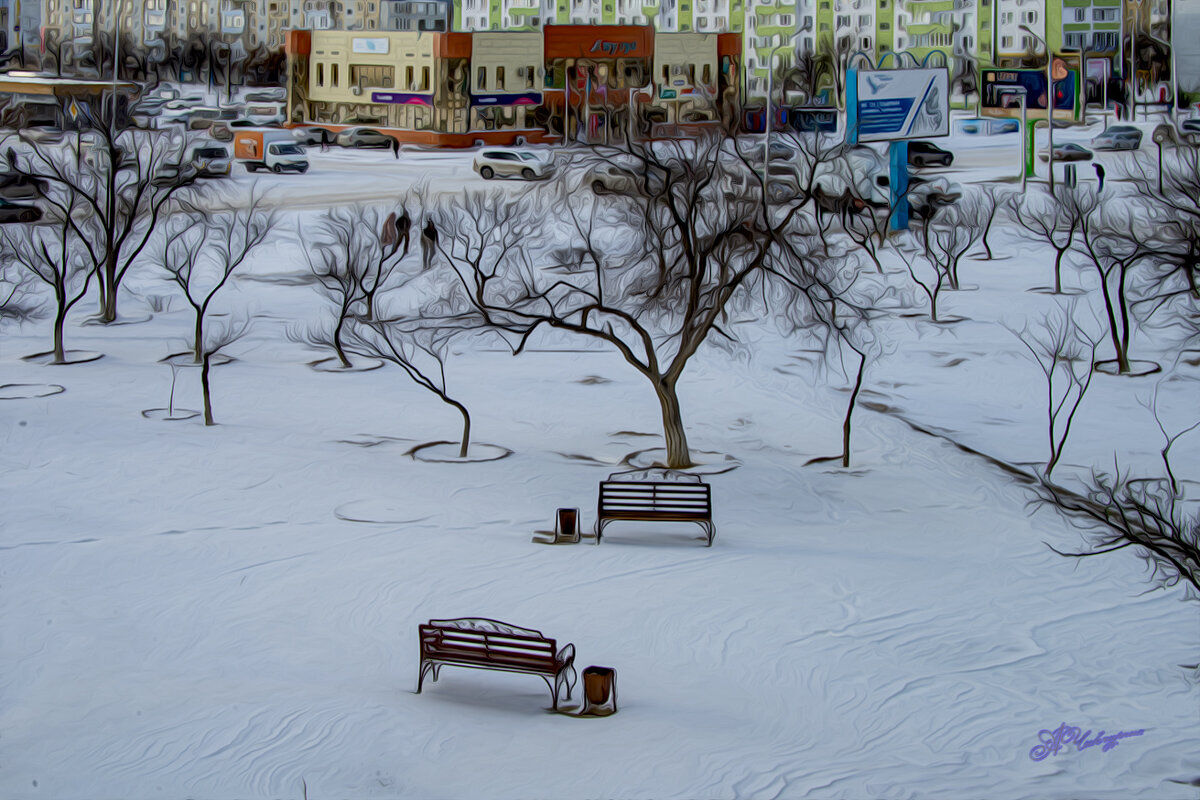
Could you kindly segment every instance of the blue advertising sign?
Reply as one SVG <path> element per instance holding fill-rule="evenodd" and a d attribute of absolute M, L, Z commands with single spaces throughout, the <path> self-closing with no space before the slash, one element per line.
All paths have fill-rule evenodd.
<path fill-rule="evenodd" d="M 378 103 L 421 105 L 432 106 L 432 95 L 397 92 L 371 92 L 371 103 Z"/>
<path fill-rule="evenodd" d="M 886 70 L 847 70 L 847 141 L 892 141 L 945 136 L 949 134 L 948 74 L 944 68 L 915 68 Z"/>
<path fill-rule="evenodd" d="M 542 101 L 542 94 L 535 92 L 528 93 L 493 94 L 485 95 L 471 95 L 471 105 L 482 106 L 529 106 L 540 105 Z"/>

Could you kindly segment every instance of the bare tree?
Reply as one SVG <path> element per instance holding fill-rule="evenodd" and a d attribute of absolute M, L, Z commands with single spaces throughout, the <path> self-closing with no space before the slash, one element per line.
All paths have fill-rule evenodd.
<path fill-rule="evenodd" d="M 1083 219 L 1093 213 L 1098 206 L 1098 195 L 1092 192 L 1059 184 L 1052 194 L 1047 188 L 1027 193 L 1022 199 L 1014 202 L 1015 220 L 1036 240 L 1049 244 L 1055 250 L 1054 275 L 1054 294 L 1062 294 L 1062 265 L 1065 254 L 1072 250 Z"/>
<path fill-rule="evenodd" d="M 54 297 L 53 344 L 53 363 L 60 364 L 67 362 L 64 340 L 65 321 L 69 312 L 86 294 L 95 270 L 94 266 L 80 247 L 71 220 L 75 207 L 67 206 L 52 208 L 53 215 L 49 224 L 35 225 L 23 225 L 14 229 L 6 227 L 0 231 L 0 249 L 6 258 L 33 277 L 50 287 Z"/>
<path fill-rule="evenodd" d="M 432 324 L 419 318 L 356 319 L 351 322 L 346 334 L 347 346 L 357 353 L 381 358 L 399 366 L 414 383 L 437 396 L 442 402 L 454 408 L 462 417 L 463 427 L 458 458 L 467 458 L 471 433 L 471 417 L 464 403 L 449 394 L 445 369 L 450 343 L 455 337 L 470 331 L 475 325 L 468 314 L 455 325 L 446 317 Z"/>
<path fill-rule="evenodd" d="M 204 361 L 205 343 L 204 326 L 211 303 L 253 251 L 264 243 L 277 223 L 277 212 L 262 209 L 262 196 L 253 190 L 247 208 L 215 211 L 187 204 L 173 217 L 167 226 L 157 261 L 182 292 L 194 314 L 193 333 L 193 351 L 195 364 Z"/>
<path fill-rule="evenodd" d="M 85 146 L 76 139 L 67 149 L 26 141 L 19 152 L 10 146 L 6 153 L 10 171 L 47 186 L 46 194 L 56 196 L 57 205 L 73 209 L 66 219 L 72 235 L 95 269 L 101 293 L 100 321 L 108 323 L 118 319 L 117 300 L 121 281 L 149 244 L 156 229 L 170 209 L 176 193 L 194 184 L 196 174 L 182 167 L 189 139 L 174 132 L 144 131 L 113 124 L 100 110 L 93 109 L 92 126 L 85 131 L 90 140 Z"/>
<path fill-rule="evenodd" d="M 1173 480 L 1150 480 L 1135 478 L 1115 464 L 1113 474 L 1094 471 L 1087 482 L 1084 495 L 1070 492 L 1044 479 L 1036 488 L 1038 502 L 1051 505 L 1086 528 L 1090 547 L 1082 552 L 1065 552 L 1051 546 L 1053 551 L 1064 556 L 1079 558 L 1115 552 L 1132 547 L 1150 565 L 1152 581 L 1167 588 L 1184 582 L 1188 588 L 1188 597 L 1193 600 L 1200 599 L 1200 514 L 1195 511 Z M 1166 472 L 1173 474 L 1168 459 Z"/>
<path fill-rule="evenodd" d="M 1146 234 L 1138 229 L 1143 223 L 1136 211 L 1132 212 L 1126 201 L 1119 210 L 1103 205 L 1097 206 L 1079 218 L 1079 233 L 1074 249 L 1094 271 L 1097 276 L 1105 311 L 1109 338 L 1113 346 L 1118 372 L 1125 375 L 1132 370 L 1129 355 L 1132 332 L 1135 321 L 1131 313 L 1131 274 L 1135 267 L 1148 260 L 1151 252 L 1145 245 Z"/>
<path fill-rule="evenodd" d="M 919 234 L 926 258 L 937 271 L 945 275 L 950 288 L 956 291 L 960 289 L 959 267 L 963 259 L 979 240 L 983 229 L 979 224 L 977 207 L 974 203 L 974 194 L 965 194 L 958 205 L 946 207 L 920 227 Z"/>
<path fill-rule="evenodd" d="M 250 329 L 250 317 L 242 317 L 218 321 L 206 328 L 203 333 L 201 372 L 201 380 L 205 426 L 216 425 L 212 409 L 211 372 L 214 357 L 221 353 L 223 349 L 244 337 Z"/>
<path fill-rule="evenodd" d="M 677 386 L 690 360 L 711 336 L 734 338 L 724 321 L 732 314 L 754 312 L 758 317 L 778 303 L 829 305 L 812 278 L 808 249 L 812 237 L 798 231 L 801 203 L 781 205 L 724 197 L 722 187 L 729 150 L 725 138 L 629 144 L 624 150 L 598 149 L 592 167 L 617 166 L 628 178 L 627 192 L 594 196 L 583 189 L 570 196 L 558 195 L 546 208 L 531 194 L 514 199 L 494 193 L 469 192 L 426 213 L 438 222 L 439 250 L 469 306 L 489 328 L 504 333 L 518 354 L 541 329 L 552 329 L 600 341 L 614 348 L 652 386 L 662 417 L 667 466 L 680 469 L 692 463 Z M 555 229 L 568 231 L 578 246 L 562 251 L 572 256 L 566 263 L 544 263 Z M 814 314 L 814 325 L 829 316 Z"/>
<path fill-rule="evenodd" d="M 982 228 L 981 242 L 985 250 L 985 260 L 992 260 L 994 256 L 988 238 L 993 225 L 998 218 L 1007 216 L 1017 196 L 1015 192 L 1001 190 L 996 184 L 988 183 L 979 184 L 974 195 L 975 199 L 974 206 L 975 223 Z"/>
<path fill-rule="evenodd" d="M 32 290 L 32 280 L 29 272 L 10 262 L 0 264 L 0 324 L 8 320 L 20 323 L 35 318 L 41 307 Z"/>
<path fill-rule="evenodd" d="M 1076 318 L 1077 304 L 1072 301 L 1048 315 L 1034 327 L 1028 323 L 1020 330 L 1011 332 L 1021 341 L 1043 373 L 1046 386 L 1046 417 L 1049 454 L 1042 475 L 1048 480 L 1061 457 L 1067 442 L 1075 416 L 1089 388 L 1094 373 L 1093 364 L 1099 337 L 1091 335 L 1080 326 Z"/>

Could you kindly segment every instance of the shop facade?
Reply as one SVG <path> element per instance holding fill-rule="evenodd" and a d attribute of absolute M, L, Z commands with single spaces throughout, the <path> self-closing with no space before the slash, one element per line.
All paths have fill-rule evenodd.
<path fill-rule="evenodd" d="M 657 33 L 649 26 L 611 25 L 549 25 L 538 31 L 447 33 L 328 31 L 290 31 L 288 39 L 288 124 L 317 124 L 333 130 L 358 125 L 380 129 L 405 142 L 450 146 L 572 140 L 604 144 L 680 132 L 686 127 L 716 125 L 723 117 L 725 106 L 736 107 L 736 64 L 740 56 L 740 37 L 734 35 Z"/>

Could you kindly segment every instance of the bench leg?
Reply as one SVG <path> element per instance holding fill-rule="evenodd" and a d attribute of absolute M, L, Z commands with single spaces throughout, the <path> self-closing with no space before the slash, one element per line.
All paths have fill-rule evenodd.
<path fill-rule="evenodd" d="M 421 693 L 422 689 L 423 681 L 426 675 L 433 667 L 432 662 L 423 661 L 420 668 L 417 694 Z M 436 671 L 433 678 L 436 682 Z"/>

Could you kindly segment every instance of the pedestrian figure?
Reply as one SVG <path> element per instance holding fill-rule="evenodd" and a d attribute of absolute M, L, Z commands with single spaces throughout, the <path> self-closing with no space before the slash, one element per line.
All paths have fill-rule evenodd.
<path fill-rule="evenodd" d="M 1102 165 L 1094 162 L 1093 166 L 1099 181 L 1098 192 L 1102 192 L 1105 178 L 1105 171 Z"/>
<path fill-rule="evenodd" d="M 438 237 L 438 233 L 431 220 L 428 220 L 422 231 L 422 242 L 423 269 L 428 269 L 431 267 L 437 244 Z"/>
<path fill-rule="evenodd" d="M 399 159 L 400 144 L 397 138 L 393 137 L 391 139 L 391 148 L 396 159 Z"/>
<path fill-rule="evenodd" d="M 396 248 L 398 249 L 402 243 L 403 247 L 402 258 L 407 256 L 409 250 L 411 223 L 411 219 L 407 213 L 407 209 L 402 209 L 401 214 L 395 221 L 396 239 Z"/>
<path fill-rule="evenodd" d="M 1064 171 L 1065 182 L 1068 187 L 1073 188 L 1076 186 L 1076 164 L 1066 164 Z"/>

